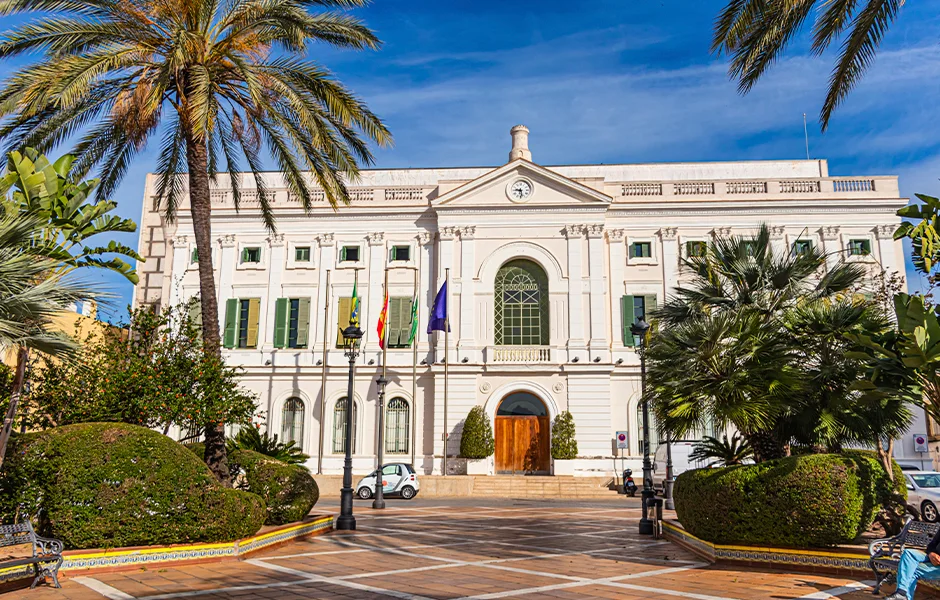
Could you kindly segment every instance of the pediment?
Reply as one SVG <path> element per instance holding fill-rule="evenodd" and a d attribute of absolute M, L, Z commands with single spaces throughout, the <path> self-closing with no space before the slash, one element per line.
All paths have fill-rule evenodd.
<path fill-rule="evenodd" d="M 613 200 L 602 192 L 523 159 L 518 159 L 509 163 L 445 193 L 431 203 L 438 208 L 475 208 L 546 206 L 567 206 L 591 204 L 601 207 L 609 204 Z M 522 199 L 510 197 L 510 187 L 520 181 L 526 181 L 531 187 L 531 195 Z"/>

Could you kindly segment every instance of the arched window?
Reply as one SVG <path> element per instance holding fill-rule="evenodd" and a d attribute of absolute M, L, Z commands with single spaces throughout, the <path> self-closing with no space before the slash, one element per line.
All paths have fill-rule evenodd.
<path fill-rule="evenodd" d="M 334 410 L 334 419 L 333 452 L 341 454 L 345 453 L 346 426 L 346 414 L 347 398 L 344 397 L 337 401 Z M 352 435 L 351 444 L 354 454 L 356 446 L 356 435 L 357 407 L 355 402 L 352 403 Z"/>
<path fill-rule="evenodd" d="M 532 261 L 519 259 L 508 262 L 501 267 L 497 274 L 495 282 L 495 345 L 549 345 L 549 314 L 547 277 L 543 269 Z"/>
<path fill-rule="evenodd" d="M 296 397 L 291 397 L 285 403 L 282 412 L 282 420 L 281 441 L 285 443 L 293 441 L 298 449 L 303 450 L 304 408 L 304 404 L 302 400 Z"/>
<path fill-rule="evenodd" d="M 385 452 L 392 454 L 406 454 L 409 450 L 409 436 L 410 410 L 408 402 L 404 398 L 397 397 L 388 402 L 386 413 Z"/>
<path fill-rule="evenodd" d="M 659 439 L 656 421 L 651 408 L 649 415 L 650 439 L 650 446 L 649 451 L 651 455 L 655 454 L 659 444 Z M 638 455 L 643 455 L 643 405 L 640 401 L 637 406 L 637 426 L 638 430 L 637 439 L 637 445 Z"/>

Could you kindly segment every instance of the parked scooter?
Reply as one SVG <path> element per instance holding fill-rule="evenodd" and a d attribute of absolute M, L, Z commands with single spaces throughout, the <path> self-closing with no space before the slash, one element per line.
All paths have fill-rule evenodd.
<path fill-rule="evenodd" d="M 632 469 L 626 469 L 623 473 L 623 485 L 624 493 L 631 497 L 635 497 L 638 488 L 632 476 Z"/>

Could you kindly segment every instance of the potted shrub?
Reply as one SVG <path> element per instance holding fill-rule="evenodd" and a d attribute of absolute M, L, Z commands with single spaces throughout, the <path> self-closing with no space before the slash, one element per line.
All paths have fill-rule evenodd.
<path fill-rule="evenodd" d="M 493 462 L 492 457 L 495 450 L 495 444 L 492 427 L 489 419 L 481 406 L 475 406 L 470 411 L 464 422 L 460 445 L 460 457 L 467 459 L 467 475 L 488 475 L 493 473 Z"/>
<path fill-rule="evenodd" d="M 564 411 L 557 416 L 553 422 L 551 438 L 551 450 L 553 461 L 553 475 L 561 475 L 574 476 L 574 460 L 577 456 L 578 450 L 574 420 L 572 414 L 568 411 Z"/>

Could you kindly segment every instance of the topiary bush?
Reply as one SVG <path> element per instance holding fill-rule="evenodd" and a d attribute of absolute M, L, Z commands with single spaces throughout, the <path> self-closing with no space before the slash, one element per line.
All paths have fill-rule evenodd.
<path fill-rule="evenodd" d="M 481 406 L 475 406 L 469 412 L 463 427 L 460 445 L 460 457 L 474 459 L 482 459 L 493 455 L 495 451 L 495 442 L 491 422 Z"/>
<path fill-rule="evenodd" d="M 821 454 L 789 457 L 753 465 L 687 471 L 677 478 L 674 491 L 677 517 L 687 532 L 712 543 L 785 546 L 792 547 L 822 547 L 851 542 L 868 529 L 893 486 L 874 455 L 853 452 L 841 455 Z M 903 486 L 900 469 L 896 468 L 899 485 Z"/>
<path fill-rule="evenodd" d="M 575 459 L 578 454 L 578 448 L 576 438 L 576 431 L 573 416 L 569 411 L 563 411 L 555 419 L 552 426 L 551 443 L 551 453 L 554 460 L 568 460 Z"/>
<path fill-rule="evenodd" d="M 185 447 L 157 432 L 139 426 L 117 423 L 87 423 L 66 426 L 18 436 L 11 443 L 0 477 L 0 518 L 7 523 L 25 515 L 32 519 L 41 535 L 61 539 L 69 549 L 203 542 L 231 541 L 256 533 L 265 519 L 265 504 L 258 495 L 220 486 L 202 460 Z"/>
<path fill-rule="evenodd" d="M 267 508 L 266 525 L 277 525 L 299 521 L 305 518 L 319 499 L 319 492 L 317 484 L 307 469 L 301 466 L 288 464 L 251 450 L 238 450 L 229 455 L 230 470 L 244 477 L 242 484 L 245 489 L 264 498 Z"/>

